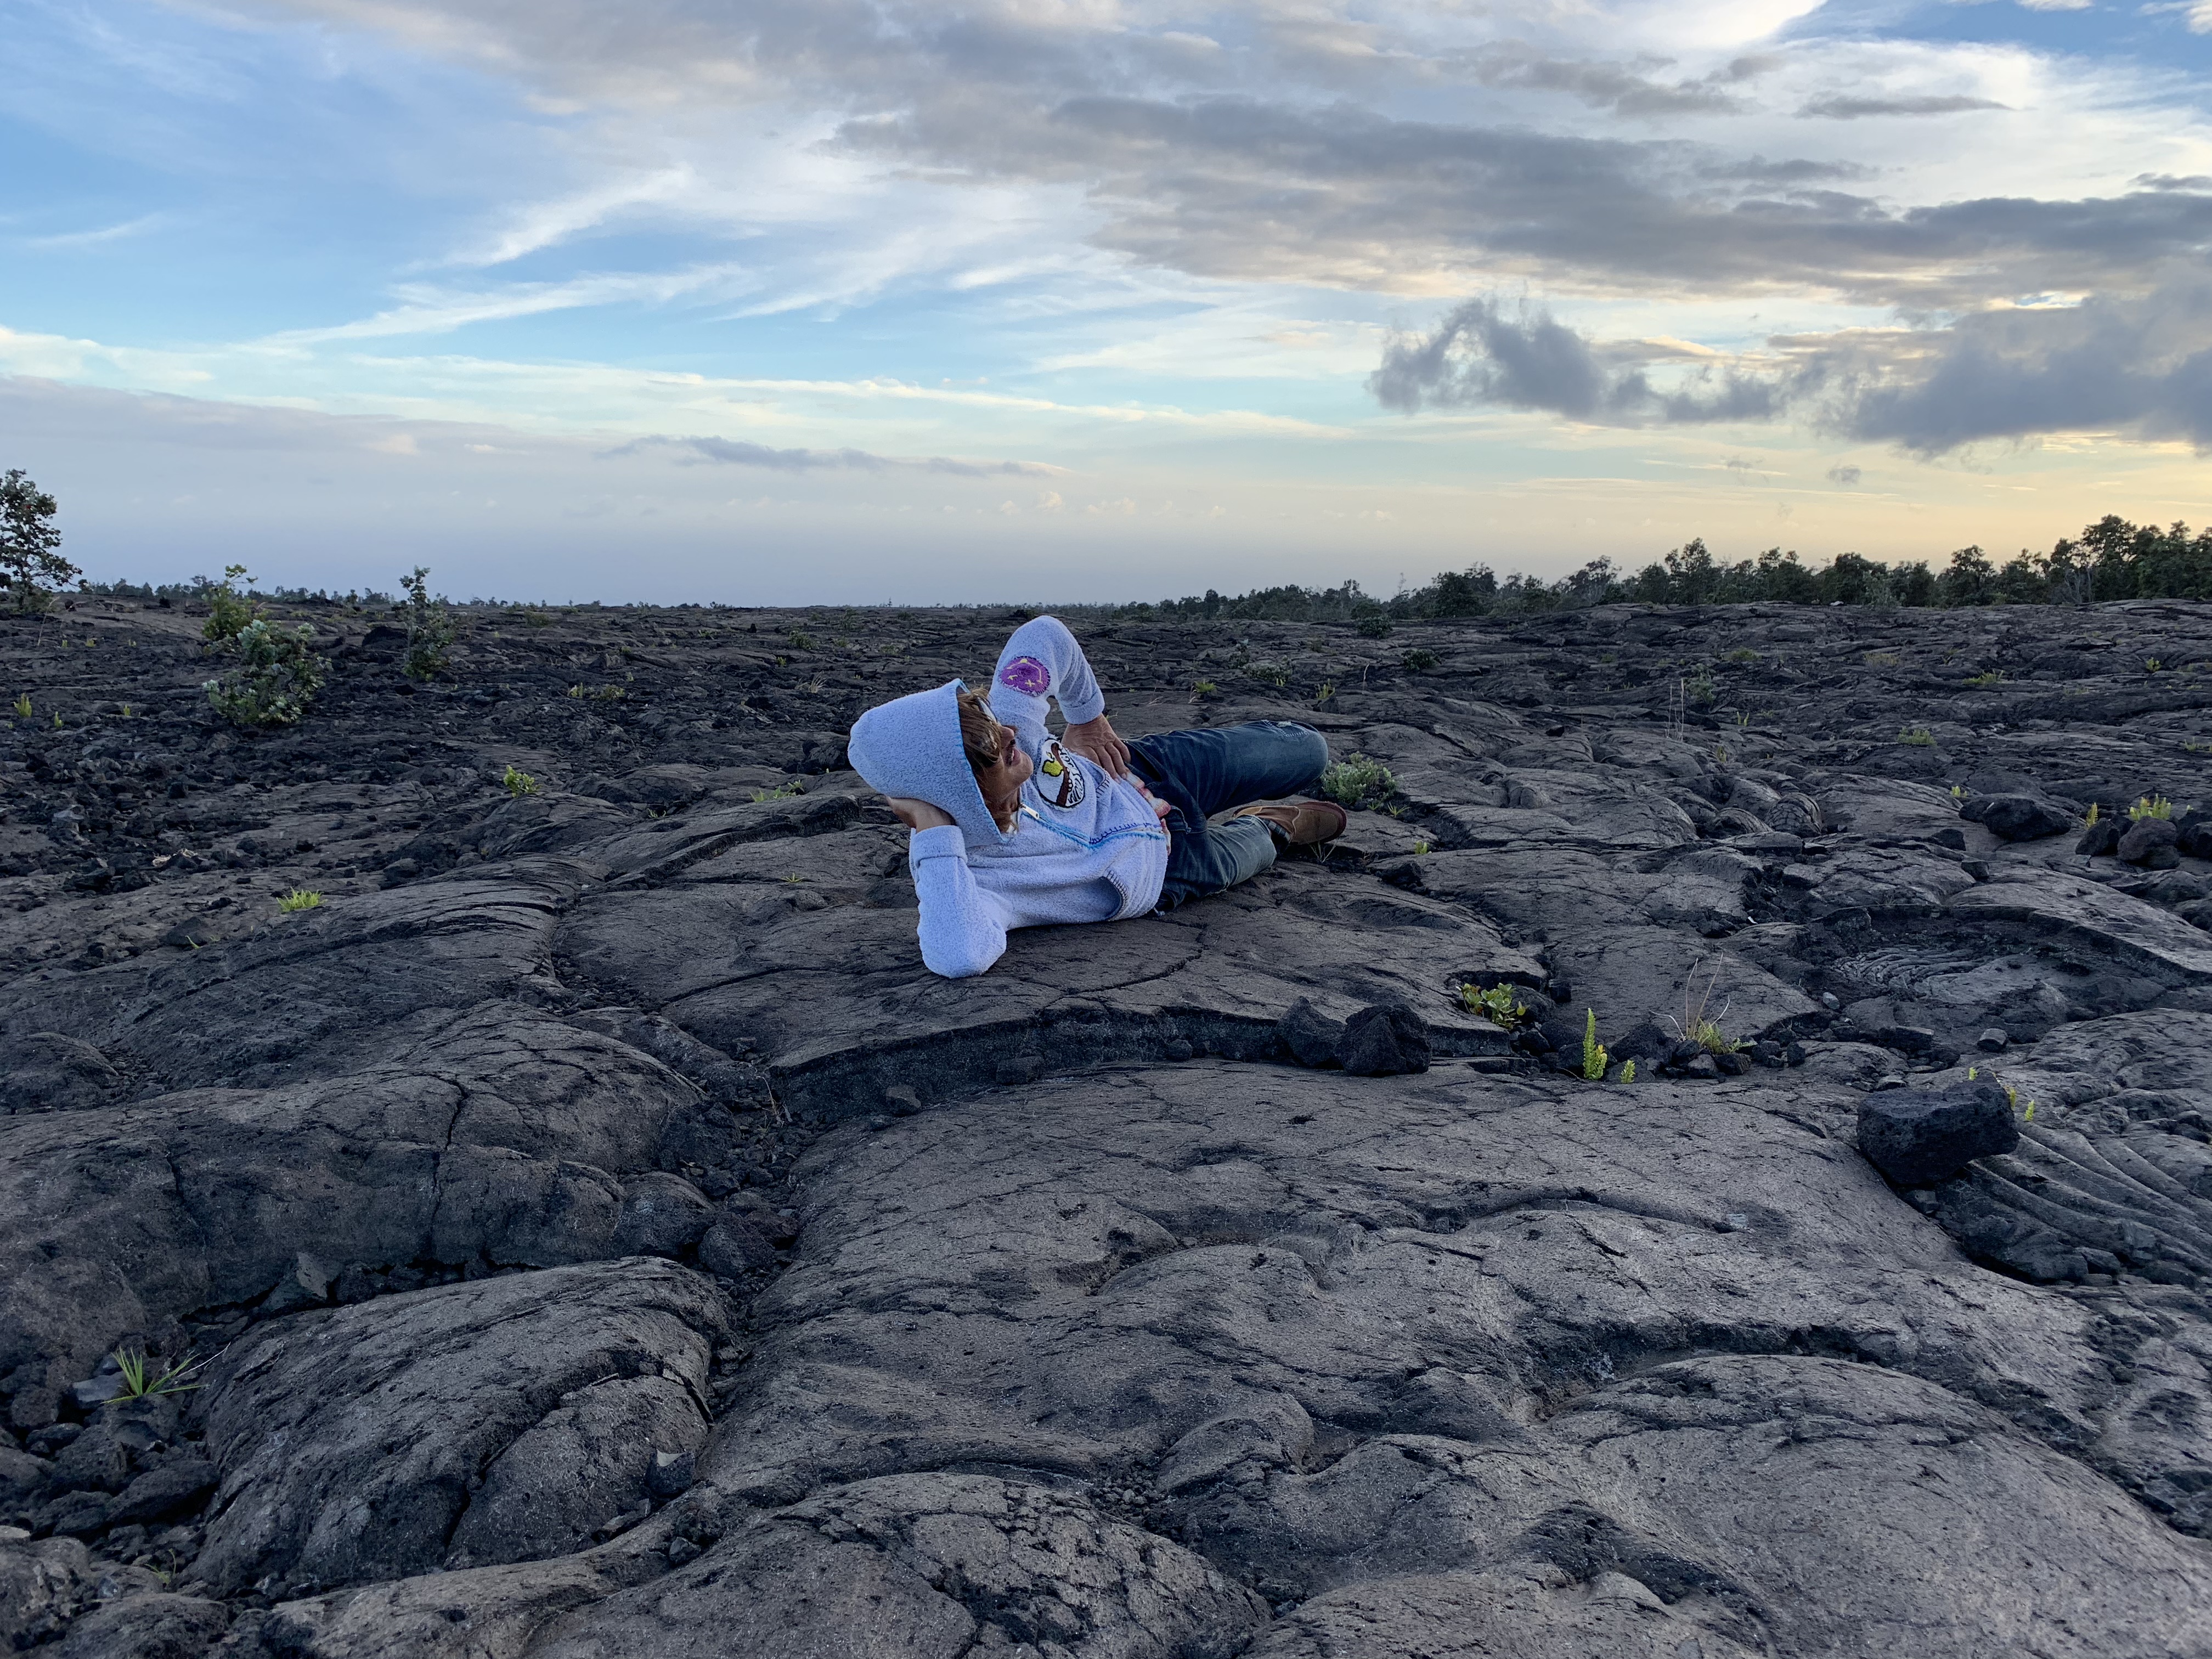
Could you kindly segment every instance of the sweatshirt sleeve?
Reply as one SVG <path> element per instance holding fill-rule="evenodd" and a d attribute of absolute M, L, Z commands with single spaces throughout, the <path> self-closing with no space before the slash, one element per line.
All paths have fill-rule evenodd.
<path fill-rule="evenodd" d="M 1105 702 L 1082 650 L 1069 629 L 1055 617 L 1042 615 L 1022 625 L 1006 642 L 995 668 L 989 701 L 993 712 L 1022 733 L 1025 745 L 1034 750 L 1048 735 L 1044 722 L 1048 696 L 1057 700 L 1066 722 L 1081 725 L 1105 713 Z"/>
<path fill-rule="evenodd" d="M 1005 951 L 1007 929 L 998 901 L 976 885 L 967 861 L 963 831 L 955 824 L 914 831 L 909 839 L 909 860 L 920 905 L 919 939 L 925 965 L 933 972 L 950 979 L 979 975 L 992 966 Z"/>

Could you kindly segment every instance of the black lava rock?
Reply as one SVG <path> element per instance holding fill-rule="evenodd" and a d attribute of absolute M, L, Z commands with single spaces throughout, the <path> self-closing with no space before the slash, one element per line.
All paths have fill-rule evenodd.
<path fill-rule="evenodd" d="M 1431 1046 L 1426 1027 L 1416 1014 L 1401 1005 L 1384 1004 L 1364 1008 L 1346 1020 L 1338 1057 L 1344 1070 L 1352 1075 L 1375 1076 L 1425 1072 L 1431 1064 Z"/>
<path fill-rule="evenodd" d="M 1893 1183 L 1908 1186 L 1926 1185 L 1953 1176 L 1974 1158 L 2014 1150 L 2020 1138 L 2011 1104 L 2002 1089 L 1992 1083 L 1978 1082 L 1938 1091 L 1891 1090 L 1869 1096 L 1860 1107 L 1857 1139 L 1860 1151 Z"/>
<path fill-rule="evenodd" d="M 2076 843 L 2075 850 L 2079 855 L 2104 856 L 2112 854 L 2118 846 L 2123 832 L 2122 825 L 2115 819 L 2105 818 L 2089 826 Z"/>
<path fill-rule="evenodd" d="M 1278 1035 L 1283 1045 L 1300 1064 L 1311 1067 L 1321 1067 L 1335 1060 L 1345 1033 L 1345 1024 L 1322 1014 L 1310 999 L 1301 998 L 1295 1001 L 1278 1023 Z"/>
<path fill-rule="evenodd" d="M 2133 823 L 2120 837 L 2115 849 L 2117 856 L 2123 861 L 2150 868 L 2172 868 L 2179 863 L 2179 830 L 2172 820 L 2148 817 Z"/>
<path fill-rule="evenodd" d="M 2010 842 L 2038 839 L 2060 834 L 2072 825 L 2072 815 L 2047 800 L 2027 794 L 2000 794 L 1976 797 L 1961 806 L 1960 816 L 1969 821 L 1980 823 L 2000 838 Z"/>

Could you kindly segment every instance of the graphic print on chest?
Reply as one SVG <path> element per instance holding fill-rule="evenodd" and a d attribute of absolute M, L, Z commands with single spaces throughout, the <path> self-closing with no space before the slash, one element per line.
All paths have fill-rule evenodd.
<path fill-rule="evenodd" d="M 1055 739 L 1046 744 L 1034 785 L 1046 804 L 1064 811 L 1078 806 L 1086 798 L 1087 787 L 1081 772 Z"/>

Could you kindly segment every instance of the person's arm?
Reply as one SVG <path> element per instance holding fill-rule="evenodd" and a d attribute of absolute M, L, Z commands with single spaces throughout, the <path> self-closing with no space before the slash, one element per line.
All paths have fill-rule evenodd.
<path fill-rule="evenodd" d="M 957 978 L 981 974 L 995 963 L 1006 948 L 1006 927 L 994 901 L 977 887 L 966 860 L 964 838 L 950 814 L 927 802 L 908 798 L 886 797 L 893 812 L 910 829 L 909 860 L 921 908 L 919 938 L 925 965 L 941 976 Z"/>
<path fill-rule="evenodd" d="M 1065 747 L 1093 761 L 1115 778 L 1127 775 L 1129 751 L 1105 717 L 1105 700 L 1083 652 L 1069 629 L 1056 618 L 1045 615 L 1022 625 L 1006 643 L 994 672 L 989 701 L 994 714 L 1019 732 L 1025 745 L 1034 750 L 1048 735 L 1045 721 L 1048 697 L 1058 701 L 1066 725 Z"/>

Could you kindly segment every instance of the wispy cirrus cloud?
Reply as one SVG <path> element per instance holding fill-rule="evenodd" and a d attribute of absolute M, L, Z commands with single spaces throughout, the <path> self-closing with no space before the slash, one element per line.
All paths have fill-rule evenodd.
<path fill-rule="evenodd" d="M 171 215 L 155 211 L 100 228 L 77 231 L 27 236 L 21 239 L 21 246 L 39 251 L 62 251 L 96 247 L 123 241 L 155 231 L 169 222 Z"/>
<path fill-rule="evenodd" d="M 1000 477 L 1048 477 L 1060 475 L 1066 469 L 1015 460 L 979 461 L 942 456 L 911 457 L 885 456 L 848 447 L 836 449 L 780 448 L 755 442 L 708 436 L 662 436 L 655 435 L 600 452 L 600 459 L 618 459 L 668 448 L 684 452 L 678 458 L 680 464 L 709 463 L 793 473 L 846 471 L 877 473 L 906 471 L 969 478 Z"/>

